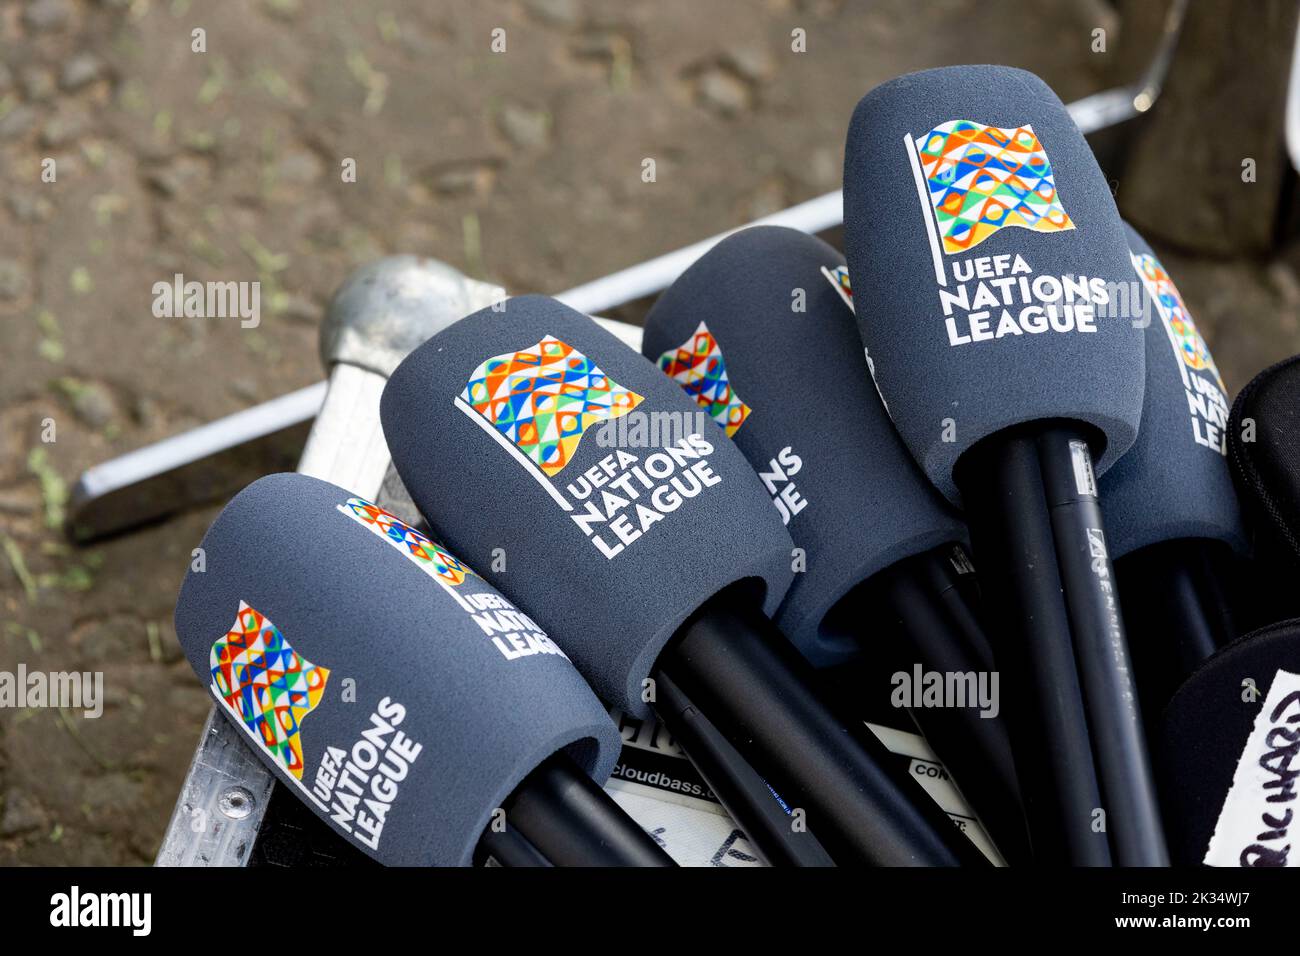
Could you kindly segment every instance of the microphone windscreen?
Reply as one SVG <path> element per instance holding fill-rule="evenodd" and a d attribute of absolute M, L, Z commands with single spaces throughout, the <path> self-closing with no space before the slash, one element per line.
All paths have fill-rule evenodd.
<path fill-rule="evenodd" d="M 1230 643 L 1202 664 L 1183 684 L 1162 713 L 1156 757 L 1172 860 L 1176 865 L 1253 866 L 1297 865 L 1300 861 L 1295 835 L 1300 808 L 1296 785 L 1300 748 L 1300 619 L 1269 626 Z"/>
<path fill-rule="evenodd" d="M 699 404 L 746 455 L 806 560 L 774 620 L 814 665 L 836 665 L 856 655 L 859 636 L 836 627 L 826 614 L 857 584 L 899 560 L 943 544 L 966 540 L 962 525 L 918 469 L 899 438 L 870 379 L 849 304 L 843 257 L 821 239 L 784 227 L 755 227 L 730 235 L 693 264 L 658 300 L 647 316 L 642 351 Z"/>
<path fill-rule="evenodd" d="M 392 375 L 381 398 L 381 419 L 395 466 L 415 502 L 442 540 L 539 621 L 555 637 L 602 698 L 640 717 L 648 713 L 643 684 L 663 646 L 694 609 L 728 585 L 748 579 L 764 612 L 773 613 L 791 583 L 793 545 L 755 472 L 706 415 L 645 359 L 587 317 L 550 298 L 525 295 L 468 316 L 416 349 Z"/>
<path fill-rule="evenodd" d="M 1065 418 L 1094 426 L 1105 448 L 1094 448 L 1099 475 L 1116 462 L 1136 437 L 1143 393 L 1142 333 L 1123 318 L 1109 317 L 1111 289 L 1132 275 L 1123 228 L 1106 180 L 1082 135 L 1056 95 L 1036 75 L 993 65 L 926 70 L 879 85 L 858 103 L 847 138 L 844 179 L 845 246 L 860 331 L 879 387 L 901 436 L 927 475 L 951 501 L 960 498 L 952 473 L 959 456 L 981 439 L 1018 423 Z"/>
<path fill-rule="evenodd" d="M 565 751 L 599 783 L 609 777 L 620 751 L 621 736 L 601 703 L 555 644 L 522 613 L 443 548 L 377 507 L 331 484 L 298 474 L 277 474 L 251 484 L 225 507 L 202 540 L 201 563 L 193 564 L 181 588 L 175 615 L 176 633 L 195 672 L 276 776 L 355 846 L 388 865 L 467 865 L 490 817 L 526 775 L 555 752 Z"/>
<path fill-rule="evenodd" d="M 1246 549 L 1246 537 L 1226 455 L 1230 405 L 1226 388 L 1208 348 L 1172 279 L 1141 235 L 1125 225 L 1137 279 L 1129 282 L 1132 315 L 1143 328 L 1146 345 L 1146 384 L 1138 438 L 1125 455 L 1100 481 L 1100 496 L 1104 504 L 1107 539 L 1115 558 L 1151 544 L 1175 539 L 1200 538 L 1225 542 L 1240 552 Z"/>

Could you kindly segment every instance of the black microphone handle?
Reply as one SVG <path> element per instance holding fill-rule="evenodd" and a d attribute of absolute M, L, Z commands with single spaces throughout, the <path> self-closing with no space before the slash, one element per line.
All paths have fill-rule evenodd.
<path fill-rule="evenodd" d="M 1150 725 L 1193 670 L 1240 633 L 1234 617 L 1232 589 L 1224 585 L 1235 559 L 1229 547 L 1221 542 L 1198 538 L 1172 540 L 1149 545 L 1116 559 L 1115 566 L 1125 621 L 1131 632 L 1143 634 L 1145 638 L 1130 645 L 1144 716 Z"/>
<path fill-rule="evenodd" d="M 486 866 L 490 858 L 503 867 L 517 868 L 538 867 L 549 867 L 553 865 L 517 830 L 508 826 L 498 832 L 490 824 L 484 831 L 475 849 L 474 859 L 475 865 Z"/>
<path fill-rule="evenodd" d="M 1090 449 L 1080 429 L 1066 424 L 1043 425 L 1036 439 L 1082 687 L 1088 723 L 1096 745 L 1094 752 L 1107 808 L 1107 826 L 1111 833 L 1116 860 L 1120 866 L 1169 866 L 1169 858 L 1128 649 L 1115 574 L 1105 543 L 1102 513 L 1097 494 Z"/>
<path fill-rule="evenodd" d="M 514 828 L 556 867 L 671 867 L 677 865 L 663 848 L 618 806 L 615 801 L 565 754 L 557 752 L 528 775 L 505 802 L 506 828 Z"/>
<path fill-rule="evenodd" d="M 994 668 L 992 651 L 977 615 L 959 586 L 950 559 L 951 545 L 910 557 L 877 574 L 868 582 L 872 593 L 880 596 L 881 604 L 898 620 L 904 644 L 890 658 L 903 667 L 918 663 L 926 670 L 946 674 L 989 674 Z M 925 738 L 954 778 L 954 782 L 1005 860 L 1012 866 L 1031 862 L 1026 820 L 1016 780 L 1015 765 L 1005 719 L 983 717 L 975 700 L 963 707 L 911 708 L 911 715 Z M 871 650 L 864 630 L 864 650 Z M 859 620 L 871 619 L 864 613 Z"/>
<path fill-rule="evenodd" d="M 742 591 L 731 587 L 706 602 L 688 619 L 658 659 L 656 677 L 662 673 L 682 688 L 736 748 L 793 807 L 805 809 L 807 824 L 838 865 L 903 866 L 987 866 L 987 860 L 918 784 L 898 768 L 888 752 L 860 720 L 841 720 L 826 707 L 813 689 L 811 666 Z"/>
<path fill-rule="evenodd" d="M 707 784 L 765 862 L 772 866 L 817 867 L 835 866 L 834 862 L 807 827 L 796 831 L 791 817 L 766 783 L 669 676 L 660 669 L 656 679 L 655 712 Z"/>
<path fill-rule="evenodd" d="M 1102 803 L 1045 494 L 1037 449 L 1031 436 L 1006 431 L 983 441 L 962 456 L 957 475 L 981 581 L 994 658 L 1004 679 L 1004 709 L 1035 862 L 1040 865 L 1110 866 L 1111 858 L 1107 834 L 1093 830 L 1093 813 Z"/>

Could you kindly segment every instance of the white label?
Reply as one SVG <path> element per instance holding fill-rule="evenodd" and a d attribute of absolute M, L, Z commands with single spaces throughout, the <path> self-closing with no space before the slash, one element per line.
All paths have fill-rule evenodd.
<path fill-rule="evenodd" d="M 1088 446 L 1084 441 L 1070 441 L 1070 448 L 1077 493 L 1084 496 L 1097 498 L 1097 489 Z"/>
<path fill-rule="evenodd" d="M 621 807 L 657 841 L 680 866 L 748 867 L 765 865 L 718 801 L 709 793 L 701 795 L 692 784 L 701 780 L 681 750 L 652 715 L 643 721 L 610 711 L 624 733 L 624 747 L 619 766 L 604 787 Z M 909 771 L 953 821 L 996 866 L 1005 863 L 932 750 L 920 735 L 868 722 L 867 726 L 895 756 L 906 760 Z"/>
<path fill-rule="evenodd" d="M 950 563 L 958 575 L 964 575 L 974 573 L 975 568 L 965 551 L 960 545 L 954 545 L 951 550 L 949 557 Z"/>
<path fill-rule="evenodd" d="M 1300 867 L 1300 849 L 1293 850 L 1296 834 L 1300 832 L 1300 802 L 1297 798 L 1297 782 L 1300 778 L 1300 676 L 1279 669 L 1274 676 L 1269 691 L 1241 755 L 1203 862 L 1207 865 L 1227 867 Z"/>

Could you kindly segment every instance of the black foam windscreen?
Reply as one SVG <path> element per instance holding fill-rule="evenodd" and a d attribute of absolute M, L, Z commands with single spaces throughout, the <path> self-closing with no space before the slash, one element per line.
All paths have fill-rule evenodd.
<path fill-rule="evenodd" d="M 1126 225 L 1135 278 L 1129 282 L 1132 320 L 1144 328 L 1146 347 L 1146 383 L 1138 438 L 1125 455 L 1100 481 L 1100 495 L 1105 507 L 1106 534 L 1114 558 L 1157 542 L 1187 538 L 1202 538 L 1225 542 L 1240 552 L 1246 549 L 1246 536 L 1226 456 L 1230 407 L 1226 388 L 1211 355 L 1172 279 L 1141 235 Z"/>
<path fill-rule="evenodd" d="M 621 736 L 601 703 L 560 650 L 531 620 L 443 548 L 381 509 L 331 484 L 299 474 L 277 474 L 258 480 L 232 499 L 201 541 L 202 561 L 191 566 L 180 591 L 175 617 L 177 635 L 194 670 L 275 776 L 350 842 L 387 865 L 467 865 L 492 813 L 535 767 L 562 749 L 599 783 L 609 777 L 620 752 Z"/>
<path fill-rule="evenodd" d="M 391 377 L 381 399 L 381 423 L 396 467 L 413 499 L 440 537 L 551 632 L 602 698 L 641 717 L 648 712 L 644 683 L 666 642 L 697 607 L 733 582 L 751 581 L 755 602 L 771 615 L 791 584 L 793 544 L 754 470 L 705 414 L 651 364 L 587 317 L 550 298 L 524 295 L 475 313 L 436 335 L 409 356 Z"/>
<path fill-rule="evenodd" d="M 870 379 L 853 318 L 843 257 L 820 239 L 783 227 L 754 227 L 725 238 L 688 269 L 658 300 L 647 316 L 642 351 L 699 404 L 744 453 L 761 478 L 777 511 L 806 559 L 774 620 L 814 665 L 840 664 L 860 651 L 858 636 L 827 625 L 827 613 L 856 585 L 899 560 L 946 543 L 966 540 L 962 524 L 924 477 L 902 443 Z"/>
<path fill-rule="evenodd" d="M 877 383 L 903 439 L 931 481 L 952 501 L 960 500 L 952 472 L 959 457 L 982 438 L 1019 423 L 1067 418 L 1094 426 L 1106 447 L 1094 450 L 1100 475 L 1134 442 L 1141 412 L 1144 373 L 1141 333 L 1127 318 L 1113 316 L 1112 289 L 1132 275 L 1122 223 L 1104 176 L 1078 128 L 1056 95 L 1033 73 L 997 66 L 963 66 L 924 71 L 891 80 L 868 93 L 857 105 L 847 138 L 844 178 L 845 245 L 859 325 Z"/>
<path fill-rule="evenodd" d="M 1297 864 L 1296 828 L 1300 823 L 1300 800 L 1295 782 L 1300 771 L 1300 619 L 1264 628 L 1232 642 L 1203 663 L 1178 690 L 1162 714 L 1157 753 L 1160 786 L 1173 863 L 1185 865 L 1204 863 L 1217 866 L 1276 866 Z"/>

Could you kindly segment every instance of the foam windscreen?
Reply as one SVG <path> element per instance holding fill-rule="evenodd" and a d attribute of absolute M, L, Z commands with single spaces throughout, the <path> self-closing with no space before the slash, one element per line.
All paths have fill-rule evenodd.
<path fill-rule="evenodd" d="M 557 646 L 529 618 L 443 548 L 382 510 L 329 483 L 296 474 L 278 474 L 255 481 L 226 506 L 202 540 L 202 558 L 184 578 L 175 614 L 176 633 L 197 675 L 276 777 L 351 843 L 388 865 L 467 865 L 490 817 L 527 774 L 555 752 L 565 751 L 599 783 L 609 776 L 620 752 L 620 734 L 598 699 Z"/>
<path fill-rule="evenodd" d="M 1135 440 L 1141 411 L 1144 372 L 1141 331 L 1114 313 L 1111 289 L 1133 276 L 1125 236 L 1110 190 L 1083 136 L 1056 95 L 1037 76 L 1020 70 L 993 66 L 963 66 L 925 71 L 890 80 L 866 95 L 856 107 L 847 139 L 844 178 L 845 245 L 860 331 L 879 387 L 903 439 L 926 474 L 951 501 L 959 499 L 952 471 L 960 455 L 981 439 L 1021 422 L 1067 418 L 1094 426 L 1102 448 L 1094 448 L 1098 474 L 1107 470 Z"/>
<path fill-rule="evenodd" d="M 381 400 L 381 419 L 395 465 L 414 501 L 443 541 L 537 619 L 556 639 L 603 698 L 639 716 L 648 713 L 644 683 L 666 642 L 696 607 L 733 582 L 751 581 L 755 604 L 774 613 L 791 582 L 793 544 L 754 469 L 702 411 L 650 363 L 587 317 L 545 296 L 523 296 L 473 314 L 433 337 L 409 356 L 391 377 Z"/>
<path fill-rule="evenodd" d="M 1114 558 L 1157 542 L 1188 538 L 1202 538 L 1225 542 L 1241 552 L 1246 548 L 1246 536 L 1226 456 L 1230 407 L 1226 388 L 1208 348 L 1172 279 L 1141 235 L 1126 225 L 1136 279 L 1130 280 L 1133 320 L 1144 327 L 1146 346 L 1146 384 L 1140 428 L 1136 443 L 1099 483 L 1105 509 L 1106 533 Z"/>
<path fill-rule="evenodd" d="M 894 562 L 942 544 L 965 540 L 964 527 L 911 460 L 871 382 L 854 322 L 843 257 L 820 239 L 784 227 L 754 227 L 727 237 L 697 261 L 659 298 L 647 317 L 642 352 L 696 401 L 747 456 L 807 561 L 774 620 L 815 665 L 837 664 L 857 654 L 858 636 L 825 625 L 827 612 L 853 587 Z"/>

